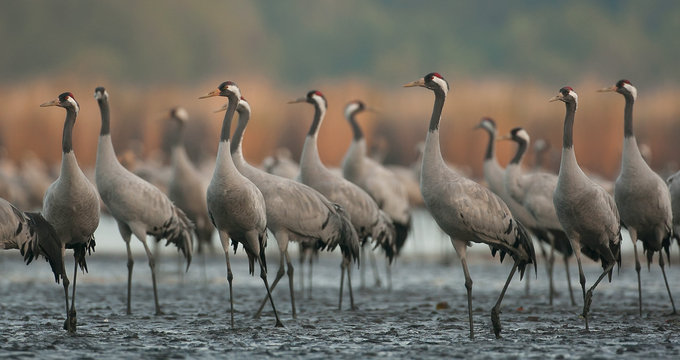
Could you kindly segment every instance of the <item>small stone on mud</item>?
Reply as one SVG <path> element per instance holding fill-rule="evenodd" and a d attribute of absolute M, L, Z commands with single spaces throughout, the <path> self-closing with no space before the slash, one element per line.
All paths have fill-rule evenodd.
<path fill-rule="evenodd" d="M 438 302 L 436 305 L 436 309 L 438 310 L 449 309 L 450 307 L 450 305 L 445 301 L 441 301 L 443 302 Z"/>

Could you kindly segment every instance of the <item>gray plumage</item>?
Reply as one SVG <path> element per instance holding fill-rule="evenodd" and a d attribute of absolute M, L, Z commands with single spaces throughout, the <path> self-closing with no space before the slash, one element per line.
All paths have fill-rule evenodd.
<path fill-rule="evenodd" d="M 274 288 L 284 273 L 284 258 L 287 264 L 293 317 L 296 317 L 293 280 L 293 265 L 288 253 L 288 241 L 304 243 L 316 251 L 325 249 L 332 251 L 339 245 L 343 256 L 348 261 L 356 260 L 358 255 L 358 238 L 349 218 L 342 207 L 331 202 L 317 191 L 308 186 L 296 181 L 267 173 L 251 165 L 245 160 L 242 150 L 242 139 L 251 114 L 250 104 L 242 97 L 238 106 L 239 120 L 231 145 L 232 158 L 238 171 L 255 184 L 263 194 L 266 206 L 267 227 L 275 237 L 281 254 L 279 269 L 270 290 Z M 267 300 L 266 296 L 261 303 L 257 315 L 258 317 Z"/>
<path fill-rule="evenodd" d="M 94 233 L 98 226 L 100 213 L 100 204 L 96 189 L 84 174 L 78 165 L 72 145 L 72 133 L 79 110 L 79 106 L 72 93 L 63 93 L 56 99 L 40 106 L 56 106 L 63 107 L 66 111 L 66 116 L 62 138 L 62 160 L 59 178 L 49 186 L 44 196 L 42 212 L 45 218 L 52 226 L 61 242 L 63 256 L 65 249 L 74 249 L 74 264 L 73 291 L 71 301 L 71 309 L 68 311 L 68 287 L 70 283 L 64 271 L 63 280 L 66 301 L 67 317 L 64 327 L 70 332 L 76 331 L 75 291 L 77 268 L 87 272 L 85 254 L 93 251 L 95 246 Z"/>
<path fill-rule="evenodd" d="M 44 257 L 49 264 L 57 283 L 64 270 L 64 266 L 61 251 L 61 243 L 54 229 L 39 213 L 23 212 L 4 199 L 0 198 L 0 248 L 7 250 L 12 249 L 18 249 L 23 257 L 27 265 L 39 256 Z"/>
<path fill-rule="evenodd" d="M 151 235 L 158 241 L 165 238 L 168 244 L 174 244 L 183 254 L 187 261 L 187 270 L 190 264 L 192 253 L 192 235 L 193 225 L 183 211 L 174 205 L 164 193 L 157 188 L 126 169 L 121 165 L 116 157 L 111 138 L 108 93 L 103 87 L 98 87 L 95 91 L 95 97 L 100 109 L 102 125 L 98 142 L 95 172 L 96 183 L 100 196 L 117 223 L 121 235 L 126 244 L 128 257 L 128 283 L 127 314 L 131 313 L 130 299 L 131 295 L 131 279 L 134 262 L 131 254 L 130 241 L 133 234 L 141 241 L 145 249 L 151 270 L 156 314 L 162 314 L 158 299 L 155 272 L 155 259 L 149 248 L 146 239 L 147 235 Z"/>
<path fill-rule="evenodd" d="M 620 173 L 615 183 L 614 196 L 624 226 L 628 231 L 633 242 L 638 278 L 639 302 L 639 312 L 642 316 L 642 301 L 640 275 L 640 266 L 637 251 L 637 239 L 641 241 L 647 257 L 648 269 L 654 253 L 659 252 L 659 262 L 674 313 L 676 313 L 675 307 L 665 273 L 662 249 L 669 256 L 670 241 L 672 234 L 672 208 L 669 190 L 662 178 L 649 167 L 642 156 L 633 132 L 633 106 L 637 96 L 637 89 L 627 80 L 620 80 L 613 86 L 604 90 L 617 92 L 623 95 L 625 99 L 624 120 L 624 138 Z"/>
<path fill-rule="evenodd" d="M 391 261 L 396 251 L 395 236 L 395 231 L 390 218 L 381 211 L 376 203 L 369 194 L 356 185 L 338 175 L 334 174 L 322 163 L 318 153 L 317 142 L 319 128 L 323 121 L 327 108 L 327 101 L 321 92 L 313 90 L 308 92 L 306 97 L 300 98 L 291 103 L 297 103 L 306 102 L 314 105 L 315 111 L 313 121 L 303 147 L 300 163 L 300 181 L 318 191 L 331 201 L 342 206 L 348 214 L 362 244 L 370 237 L 375 245 L 381 247 Z M 343 260 L 343 267 L 347 267 L 351 306 L 354 307 L 350 276 L 347 262 Z M 343 279 L 341 276 L 341 294 Z"/>
<path fill-rule="evenodd" d="M 620 246 L 621 240 L 619 214 L 613 198 L 600 186 L 586 176 L 577 163 L 573 147 L 573 127 L 574 117 L 577 105 L 577 95 L 571 88 L 565 87 L 551 101 L 563 101 L 566 105 L 562 154 L 557 186 L 554 193 L 553 200 L 558 217 L 569 239 L 577 260 L 579 269 L 579 278 L 583 293 L 584 306 L 582 315 L 585 319 L 586 329 L 588 329 L 588 314 L 592 298 L 592 292 L 607 273 L 611 282 L 611 273 L 614 265 L 621 262 Z M 599 258 L 604 270 L 598 279 L 588 291 L 585 290 L 585 276 L 582 269 L 581 256 L 582 252 L 593 258 Z"/>
<path fill-rule="evenodd" d="M 362 101 L 352 101 L 346 107 L 345 116 L 353 130 L 353 139 L 344 157 L 342 164 L 343 176 L 348 180 L 365 190 L 376 202 L 380 208 L 384 212 L 392 219 L 396 232 L 395 243 L 396 247 L 395 254 L 399 253 L 405 242 L 411 227 L 411 215 L 409 211 L 408 195 L 405 187 L 390 170 L 371 158 L 367 156 L 367 147 L 366 140 L 356 119 L 356 115 L 367 109 Z"/>
<path fill-rule="evenodd" d="M 504 173 L 504 182 L 505 190 L 512 199 L 520 204 L 528 213 L 531 218 L 529 229 L 535 234 L 537 238 L 550 246 L 550 253 L 549 257 L 544 251 L 544 256 L 548 264 L 549 286 L 549 302 L 552 306 L 554 294 L 553 278 L 554 258 L 554 249 L 562 254 L 568 274 L 568 259 L 573 253 L 570 243 L 558 219 L 553 201 L 553 195 L 557 186 L 558 179 L 556 175 L 547 172 L 537 171 L 522 173 L 521 165 L 525 154 L 530 142 L 530 135 L 523 129 L 518 127 L 511 130 L 510 134 L 503 138 L 513 140 L 518 145 L 516 153 L 507 166 Z M 575 304 L 570 282 L 568 277 L 569 292 L 573 304 Z"/>
<path fill-rule="evenodd" d="M 283 326 L 280 320 L 273 301 L 267 279 L 267 268 L 265 254 L 265 249 L 267 242 L 267 234 L 266 230 L 267 222 L 266 205 L 262 192 L 248 179 L 237 170 L 232 158 L 230 148 L 230 131 L 232 120 L 241 96 L 238 86 L 233 81 L 222 82 L 219 87 L 201 98 L 217 96 L 227 97 L 229 101 L 223 121 L 214 173 L 207 191 L 207 200 L 208 208 L 213 224 L 217 229 L 224 249 L 228 271 L 227 278 L 229 285 L 231 312 L 231 326 L 234 327 L 234 320 L 232 282 L 233 277 L 229 260 L 229 240 L 230 238 L 235 252 L 239 243 L 244 247 L 249 261 L 249 270 L 252 275 L 254 271 L 254 263 L 257 259 L 260 266 L 260 275 L 265 285 L 276 319 L 276 327 Z"/>
<path fill-rule="evenodd" d="M 204 247 L 211 245 L 214 228 L 211 223 L 207 208 L 206 192 L 207 186 L 201 175 L 196 169 L 187 155 L 184 144 L 184 129 L 188 121 L 188 115 L 185 109 L 178 107 L 171 110 L 170 114 L 171 122 L 171 175 L 168 187 L 168 198 L 185 213 L 195 226 L 194 231 L 196 236 L 198 253 L 202 252 Z"/>
<path fill-rule="evenodd" d="M 420 79 L 403 86 L 409 87 L 420 86 L 432 90 L 436 96 L 425 145 L 420 182 L 421 190 L 426 206 L 439 226 L 450 236 L 453 245 L 461 260 L 465 276 L 465 282 L 468 298 L 468 307 L 470 331 L 470 337 L 474 337 L 472 318 L 472 281 L 467 267 L 466 248 L 474 242 L 487 244 L 491 247 L 493 255 L 500 250 L 502 262 L 505 255 L 509 254 L 515 262 L 496 305 L 492 308 L 491 315 L 494 332 L 498 338 L 501 330 L 499 318 L 500 305 L 506 289 L 518 267 L 522 278 L 527 264 L 536 263 L 533 245 L 529 236 L 524 228 L 512 215 L 506 204 L 496 195 L 486 188 L 462 176 L 446 166 L 441 153 L 439 137 L 439 125 L 444 102 L 449 89 L 448 83 L 438 73 L 431 73 Z"/>

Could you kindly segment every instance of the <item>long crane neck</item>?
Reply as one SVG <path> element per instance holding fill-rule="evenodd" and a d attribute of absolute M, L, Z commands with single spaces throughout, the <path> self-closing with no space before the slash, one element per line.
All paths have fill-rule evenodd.
<path fill-rule="evenodd" d="M 364 136 L 360 126 L 359 125 L 356 119 L 356 113 L 358 112 L 353 112 L 349 114 L 347 118 L 349 122 L 353 132 L 354 140 L 357 141 L 361 140 Z"/>
<path fill-rule="evenodd" d="M 185 125 L 183 121 L 177 120 L 176 121 L 176 128 L 171 132 L 170 137 L 170 144 L 173 149 L 178 147 L 182 147 L 184 142 L 184 131 Z"/>
<path fill-rule="evenodd" d="M 445 92 L 440 90 L 434 90 L 435 99 L 428 133 L 426 137 L 425 147 L 423 155 L 423 160 L 421 166 L 421 177 L 420 181 L 422 185 L 424 180 L 432 180 L 430 179 L 426 179 L 426 173 L 437 173 L 442 171 L 442 168 L 446 166 L 442 157 L 439 136 L 439 124 L 446 96 Z"/>
<path fill-rule="evenodd" d="M 233 93 L 229 93 L 228 97 L 228 105 L 223 121 L 220 139 L 221 142 L 229 142 L 230 137 L 230 133 L 232 121 L 234 114 L 238 105 L 238 96 Z"/>
<path fill-rule="evenodd" d="M 109 105 L 108 100 L 104 99 L 99 99 L 98 102 L 99 107 L 101 116 L 101 125 L 100 136 L 106 135 L 110 135 L 110 120 Z"/>
<path fill-rule="evenodd" d="M 232 143 L 230 145 L 230 150 L 233 155 L 242 157 L 242 139 L 250 117 L 250 110 L 245 109 L 238 110 L 239 117 L 237 127 L 235 130 Z"/>
<path fill-rule="evenodd" d="M 488 129 L 484 129 L 488 132 L 489 138 L 489 140 L 487 145 L 484 159 L 485 161 L 492 160 L 495 158 L 495 149 L 496 135 L 496 131 L 494 130 Z"/>
<path fill-rule="evenodd" d="M 630 94 L 624 94 L 625 101 L 624 116 L 624 137 L 628 138 L 630 137 L 634 137 L 633 128 L 633 113 L 634 97 Z"/>
<path fill-rule="evenodd" d="M 72 139 L 72 133 L 74 125 L 76 120 L 77 114 L 77 110 L 70 108 L 66 108 L 66 116 L 63 130 L 62 143 L 62 149 L 63 153 L 68 153 L 73 150 Z"/>
<path fill-rule="evenodd" d="M 521 161 L 526 151 L 528 145 L 526 141 L 522 140 L 518 141 L 517 140 L 518 146 L 517 150 L 513 158 L 511 159 L 510 164 L 516 164 L 514 165 L 520 164 Z"/>
<path fill-rule="evenodd" d="M 566 109 L 565 120 L 564 120 L 563 143 L 563 149 L 573 149 L 573 128 L 576 109 L 576 104 L 572 102 L 565 102 Z"/>
<path fill-rule="evenodd" d="M 441 90 L 435 90 L 435 100 L 432 113 L 429 128 L 429 132 L 438 131 L 444 104 L 446 98 L 446 94 Z"/>
<path fill-rule="evenodd" d="M 318 136 L 318 132 L 321 124 L 325 116 L 326 108 L 318 103 L 319 102 L 314 102 L 315 111 L 314 115 L 314 119 L 309 131 L 308 136 L 312 136 L 316 138 Z"/>

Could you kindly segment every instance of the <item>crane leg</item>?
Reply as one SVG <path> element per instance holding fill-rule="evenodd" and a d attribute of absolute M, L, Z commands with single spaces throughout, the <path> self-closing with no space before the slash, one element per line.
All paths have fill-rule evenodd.
<path fill-rule="evenodd" d="M 280 255 L 280 259 L 279 268 L 277 272 L 277 274 L 274 281 L 270 289 L 272 292 L 276 286 L 285 273 L 284 266 L 284 256 L 282 252 Z M 255 319 L 259 318 L 268 299 L 266 295 L 261 302 L 259 307 L 257 311 L 254 316 Z"/>
<path fill-rule="evenodd" d="M 314 254 L 313 252 L 309 254 L 308 271 L 308 298 L 312 300 L 312 284 L 313 266 L 313 262 Z"/>
<path fill-rule="evenodd" d="M 596 287 L 607 274 L 612 270 L 615 263 L 613 260 L 602 273 L 597 280 L 589 289 L 586 294 L 584 302 L 584 316 L 587 320 L 587 315 L 589 311 L 592 301 L 592 293 Z"/>
<path fill-rule="evenodd" d="M 299 280 L 300 292 L 304 298 L 304 271 L 305 251 L 306 251 L 303 247 L 301 242 L 299 245 Z"/>
<path fill-rule="evenodd" d="M 360 289 L 363 290 L 366 288 L 366 283 L 365 274 L 366 270 L 364 266 L 360 267 Z M 360 245 L 360 261 L 365 264 L 366 255 L 365 251 L 365 247 L 362 243 L 362 245 Z"/>
<path fill-rule="evenodd" d="M 355 310 L 357 309 L 354 303 L 353 291 L 351 283 L 351 266 L 349 259 L 345 259 L 342 261 L 346 262 L 345 268 L 346 268 L 347 273 L 348 287 L 350 298 L 351 310 Z"/>
<path fill-rule="evenodd" d="M 155 269 L 156 264 L 155 263 L 155 258 L 148 245 L 144 235 L 141 240 L 147 255 L 148 259 L 149 266 L 151 271 L 152 281 L 154 296 L 154 302 L 156 311 L 155 314 L 158 315 L 163 315 L 159 304 L 157 286 L 156 276 Z"/>
<path fill-rule="evenodd" d="M 579 279 L 582 289 L 583 294 L 584 306 L 583 316 L 585 320 L 586 331 L 590 330 L 589 329 L 586 308 L 586 292 L 585 287 L 586 281 L 582 266 L 581 257 L 580 244 L 572 241 L 571 243 L 576 257 L 579 271 Z"/>
<path fill-rule="evenodd" d="M 567 256 L 564 256 L 563 258 L 565 266 L 567 280 L 570 298 L 572 306 L 575 306 L 575 301 L 572 287 L 571 282 L 569 267 L 569 260 Z"/>
<path fill-rule="evenodd" d="M 634 248 L 633 247 L 635 258 L 635 268 L 637 273 L 638 287 L 638 292 L 639 316 L 642 317 L 642 307 L 641 284 L 641 280 L 640 275 L 641 267 L 640 262 L 638 257 L 637 246 L 637 235 L 635 229 L 629 229 L 629 232 Z"/>
<path fill-rule="evenodd" d="M 550 249 L 547 265 L 548 272 L 549 278 L 549 305 L 553 306 L 553 301 L 555 293 L 554 286 L 554 276 L 553 278 L 554 270 L 554 262 L 555 258 L 554 253 L 555 249 L 554 242 L 554 237 L 551 235 L 549 235 Z"/>
<path fill-rule="evenodd" d="M 260 272 L 261 270 L 260 276 L 262 279 L 264 283 L 267 293 L 268 296 L 276 319 L 276 322 L 275 327 L 283 327 L 283 325 L 279 317 L 272 297 L 267 278 L 267 274 L 263 264 L 260 261 Z"/>
<path fill-rule="evenodd" d="M 133 270 L 134 262 L 130 247 L 131 235 L 132 235 L 131 230 L 127 225 L 121 222 L 117 222 L 120 234 L 126 245 L 127 255 L 127 267 L 128 271 L 127 292 L 127 301 L 126 314 L 129 315 L 131 314 L 131 290 L 132 274 Z"/>
<path fill-rule="evenodd" d="M 386 261 L 386 272 L 388 292 L 391 292 L 392 290 L 392 274 L 391 269 L 392 269 L 391 265 L 389 261 Z"/>
<path fill-rule="evenodd" d="M 73 283 L 71 301 L 71 308 L 69 312 L 69 316 L 70 326 L 75 332 L 77 322 L 75 306 L 76 279 L 77 274 L 78 262 L 74 255 L 74 270 Z"/>
<path fill-rule="evenodd" d="M 450 238 L 456 252 L 460 258 L 464 273 L 465 279 L 465 286 L 467 291 L 468 307 L 469 326 L 470 332 L 470 339 L 474 338 L 473 322 L 472 313 L 472 288 L 473 282 L 470 276 L 467 263 L 466 256 L 466 249 L 467 243 Z"/>
<path fill-rule="evenodd" d="M 344 285 L 345 267 L 345 263 L 344 258 L 341 263 L 341 279 L 340 283 L 339 300 L 339 304 L 338 309 L 340 310 L 342 309 L 342 305 L 343 289 Z"/>
<path fill-rule="evenodd" d="M 668 284 L 666 273 L 665 274 L 664 261 L 662 251 L 660 251 L 659 254 L 659 263 L 664 279 L 664 280 L 668 293 L 671 303 L 673 309 L 672 314 L 673 315 L 677 314 L 676 310 L 672 296 L 669 285 Z"/>
<path fill-rule="evenodd" d="M 532 267 L 530 267 L 530 266 L 526 268 L 525 285 L 525 295 L 527 298 L 530 294 L 530 280 L 531 276 L 530 275 Z"/>
<path fill-rule="evenodd" d="M 509 284 L 512 279 L 517 268 L 517 263 L 515 262 L 498 299 L 495 305 L 491 311 L 491 318 L 493 326 L 494 333 L 496 338 L 500 338 L 500 333 L 501 329 L 500 320 L 499 316 L 501 303 L 506 291 Z"/>
<path fill-rule="evenodd" d="M 71 325 L 70 319 L 69 308 L 69 302 L 68 289 L 70 284 L 69 280 L 67 276 L 65 267 L 62 260 L 62 284 L 64 289 L 65 300 L 66 318 L 64 323 L 63 328 L 69 332 L 74 332 L 75 330 Z M 65 248 L 62 244 L 62 259 L 64 258 Z"/>
<path fill-rule="evenodd" d="M 224 233 L 223 231 L 219 231 L 219 235 L 224 251 L 226 260 L 227 270 L 227 277 L 229 288 L 230 311 L 231 323 L 231 328 L 234 329 L 234 315 L 233 296 L 232 285 L 233 275 L 230 264 L 229 255 L 229 238 L 228 234 Z"/>
<path fill-rule="evenodd" d="M 296 312 L 295 302 L 294 287 L 294 269 L 289 255 L 287 249 L 284 253 L 286 259 L 287 267 L 287 272 L 289 280 L 289 289 L 291 298 L 292 316 L 295 320 L 296 316 Z"/>

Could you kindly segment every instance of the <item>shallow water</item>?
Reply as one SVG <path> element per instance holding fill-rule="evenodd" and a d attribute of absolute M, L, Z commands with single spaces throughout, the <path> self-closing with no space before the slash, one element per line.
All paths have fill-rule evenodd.
<path fill-rule="evenodd" d="M 525 284 L 516 277 L 506 293 L 502 309 L 503 339 L 496 340 L 491 331 L 490 313 L 511 267 L 510 263 L 491 259 L 487 252 L 474 251 L 469 262 L 473 284 L 474 341 L 468 338 L 467 303 L 461 266 L 455 257 L 438 254 L 405 256 L 392 267 L 393 290 L 385 289 L 384 261 L 378 260 L 383 287 L 373 288 L 373 274 L 368 268 L 366 278 L 371 288 L 360 290 L 358 270 L 352 270 L 357 310 L 349 310 L 349 297 L 345 294 L 342 311 L 337 311 L 340 255 L 325 252 L 314 266 L 313 299 L 297 291 L 298 318 L 293 320 L 286 276 L 272 294 L 285 328 L 276 328 L 269 304 L 260 320 L 251 318 L 265 292 L 260 277 L 248 275 L 247 262 L 243 256 L 232 256 L 234 282 L 235 330 L 229 327 L 229 304 L 224 257 L 218 253 L 207 256 L 204 268 L 198 255 L 187 273 L 179 272 L 178 256 L 166 252 L 159 262 L 159 295 L 165 315 L 155 316 L 149 268 L 143 254 L 135 256 L 132 303 L 133 315 L 125 315 L 127 269 L 125 257 L 115 252 L 99 251 L 88 258 L 90 273 L 78 275 L 76 305 L 78 313 L 78 331 L 71 336 L 62 329 L 64 314 L 63 288 L 53 282 L 46 262 L 24 266 L 18 253 L 4 251 L 0 256 L 0 357 L 78 358 L 241 358 L 245 357 L 320 358 L 357 358 L 393 356 L 399 358 L 490 358 L 619 358 L 680 358 L 680 316 L 669 315 L 671 308 L 658 265 L 653 265 L 649 272 L 643 267 L 643 317 L 638 316 L 636 275 L 629 255 L 611 283 L 604 282 L 596 289 L 591 310 L 590 332 L 584 332 L 584 321 L 580 316 L 582 300 L 575 262 L 570 263 L 577 306 L 570 306 L 563 264 L 557 263 L 555 271 L 556 287 L 559 294 L 553 306 L 548 305 L 547 282 L 543 264 L 539 263 L 538 280 L 532 272 L 530 297 L 525 295 Z M 679 297 L 680 269 L 675 265 L 667 270 L 672 292 Z M 600 266 L 586 259 L 585 269 L 589 285 L 601 272 Z M 270 248 L 268 260 L 271 282 L 278 266 L 278 257 Z M 67 265 L 72 273 L 72 256 L 67 256 Z M 672 255 L 677 259 L 677 246 Z"/>

